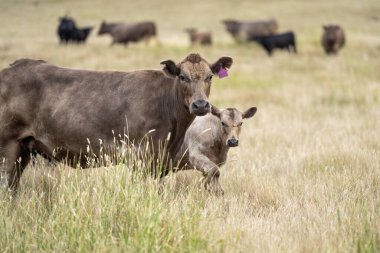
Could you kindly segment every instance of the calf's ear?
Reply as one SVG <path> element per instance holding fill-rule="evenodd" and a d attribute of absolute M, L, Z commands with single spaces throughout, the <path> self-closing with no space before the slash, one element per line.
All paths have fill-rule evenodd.
<path fill-rule="evenodd" d="M 177 66 L 174 61 L 170 60 L 165 60 L 167 61 L 163 61 L 159 64 L 166 66 L 163 69 L 164 73 L 168 75 L 168 76 L 175 77 L 179 75 L 180 73 L 180 68 L 178 67 Z"/>
<path fill-rule="evenodd" d="M 211 69 L 214 74 L 217 74 L 221 68 L 230 68 L 233 62 L 233 59 L 230 57 L 221 57 L 220 59 L 213 64 L 211 65 Z"/>
<path fill-rule="evenodd" d="M 250 118 L 254 116 L 257 111 L 257 108 L 256 107 L 252 107 L 248 109 L 242 114 L 243 119 Z"/>
<path fill-rule="evenodd" d="M 218 117 L 219 119 L 220 117 L 221 111 L 219 110 L 221 109 L 219 109 L 213 105 L 211 105 L 211 114 L 213 114 L 213 115 Z"/>

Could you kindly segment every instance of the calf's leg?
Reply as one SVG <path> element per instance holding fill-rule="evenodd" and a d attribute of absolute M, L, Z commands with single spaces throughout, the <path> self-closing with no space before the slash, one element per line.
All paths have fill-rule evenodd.
<path fill-rule="evenodd" d="M 223 195 L 224 191 L 219 182 L 219 175 L 220 177 L 219 167 L 206 156 L 202 154 L 198 154 L 194 155 L 190 155 L 189 158 L 190 163 L 199 171 L 202 172 L 205 178 L 204 185 L 207 190 L 217 195 Z"/>

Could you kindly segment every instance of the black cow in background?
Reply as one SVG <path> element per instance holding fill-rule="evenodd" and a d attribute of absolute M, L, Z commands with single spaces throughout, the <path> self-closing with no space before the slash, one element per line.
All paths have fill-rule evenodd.
<path fill-rule="evenodd" d="M 290 31 L 285 33 L 266 36 L 257 37 L 253 38 L 249 38 L 249 40 L 257 42 L 259 44 L 267 51 L 268 55 L 272 55 L 272 51 L 277 48 L 280 49 L 286 49 L 290 52 L 298 53 L 297 52 L 296 45 L 296 41 L 294 32 Z"/>
<path fill-rule="evenodd" d="M 90 34 L 93 27 L 89 27 L 77 28 L 76 24 L 74 19 L 73 19 L 66 16 L 59 19 L 60 23 L 58 27 L 57 31 L 60 41 L 60 43 L 67 43 L 71 42 L 80 43 L 84 43 Z"/>

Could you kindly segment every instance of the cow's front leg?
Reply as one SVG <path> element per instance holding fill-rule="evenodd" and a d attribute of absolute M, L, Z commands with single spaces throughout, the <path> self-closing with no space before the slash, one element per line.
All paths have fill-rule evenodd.
<path fill-rule="evenodd" d="M 219 167 L 206 156 L 202 154 L 195 154 L 189 156 L 189 160 L 192 165 L 199 171 L 203 173 L 204 177 L 204 186 L 206 190 L 217 195 L 223 195 L 224 191 L 219 182 L 220 173 L 219 171 Z"/>

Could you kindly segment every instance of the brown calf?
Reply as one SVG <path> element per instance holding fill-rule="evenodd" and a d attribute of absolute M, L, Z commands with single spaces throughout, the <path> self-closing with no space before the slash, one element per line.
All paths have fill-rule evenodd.
<path fill-rule="evenodd" d="M 327 26 L 323 26 L 324 32 L 322 36 L 322 45 L 326 54 L 330 55 L 334 55 L 337 54 L 340 49 L 342 49 L 345 43 L 345 34 L 343 30 L 340 26 L 336 25 L 325 25 Z"/>
<path fill-rule="evenodd" d="M 202 117 L 197 117 L 187 130 L 184 141 L 178 154 L 176 160 L 180 161 L 179 165 L 177 166 L 178 170 L 187 169 L 195 169 L 203 173 L 205 178 L 204 187 L 218 195 L 225 193 L 219 183 L 219 175 L 220 177 L 219 167 L 225 163 L 227 156 L 230 147 L 235 147 L 239 145 L 239 137 L 243 119 L 250 118 L 256 113 L 257 107 L 250 108 L 243 113 L 234 108 L 228 108 L 224 110 L 220 110 L 212 106 L 212 113 Z"/>
<path fill-rule="evenodd" d="M 190 38 L 190 41 L 192 45 L 198 44 L 203 45 L 212 45 L 212 36 L 211 32 L 203 31 L 198 31 L 197 29 L 193 28 L 189 28 L 184 31 L 189 34 Z"/>

